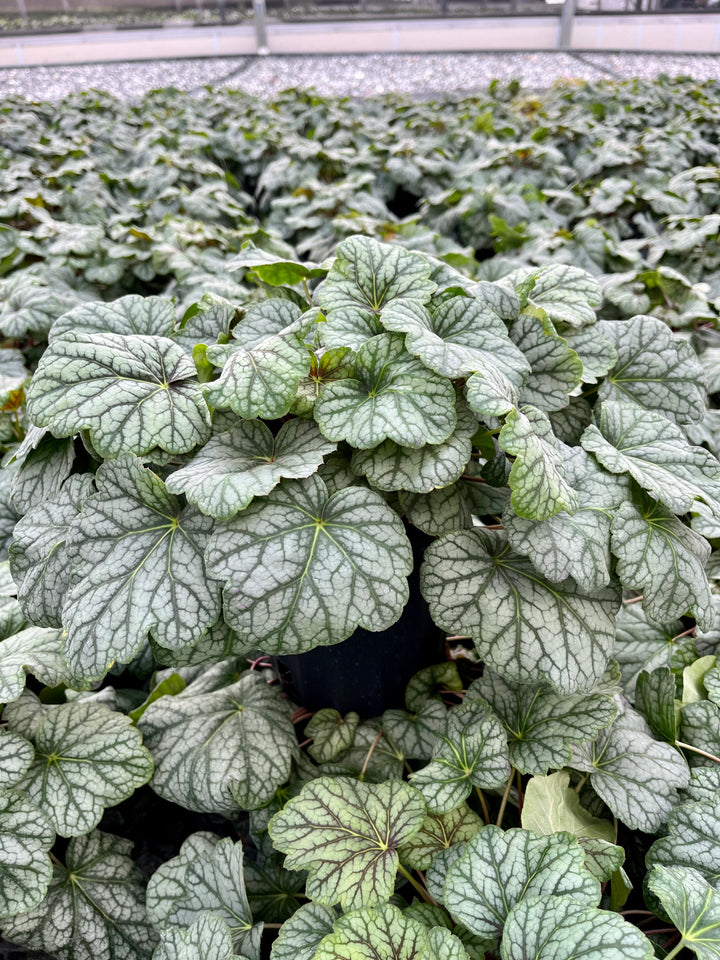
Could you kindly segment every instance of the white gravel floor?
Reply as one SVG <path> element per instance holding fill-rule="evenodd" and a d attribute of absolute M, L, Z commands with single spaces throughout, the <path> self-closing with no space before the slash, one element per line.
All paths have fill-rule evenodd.
<path fill-rule="evenodd" d="M 17 94 L 32 98 L 55 100 L 87 88 L 101 89 L 131 100 L 154 88 L 172 85 L 182 89 L 196 89 L 206 84 L 239 89 L 260 97 L 271 97 L 285 88 L 315 88 L 321 95 L 366 96 L 389 93 L 427 96 L 442 92 L 468 92 L 484 90 L 495 77 L 506 81 L 517 77 L 527 87 L 543 88 L 560 79 L 651 78 L 659 74 L 691 75 L 698 80 L 720 79 L 720 56 L 601 53 L 510 52 L 504 53 L 397 55 L 237 57 L 26 68 L 0 69 L 0 97 Z"/>

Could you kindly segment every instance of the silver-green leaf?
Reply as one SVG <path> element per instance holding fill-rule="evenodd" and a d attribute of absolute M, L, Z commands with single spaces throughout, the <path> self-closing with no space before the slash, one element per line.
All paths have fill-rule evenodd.
<path fill-rule="evenodd" d="M 648 499 L 640 505 L 627 500 L 615 511 L 612 521 L 612 551 L 617 559 L 616 573 L 624 587 L 642 592 L 644 608 L 652 619 L 661 622 L 681 617 L 687 613 L 695 617 L 700 628 L 707 630 L 712 628 L 715 618 L 712 595 L 705 569 L 711 550 L 709 543 L 655 501 Z"/>
<path fill-rule="evenodd" d="M 563 767 L 570 762 L 572 741 L 591 740 L 614 719 L 617 709 L 611 697 L 605 693 L 559 694 L 546 684 L 529 686 L 512 683 L 498 673 L 486 669 L 483 676 L 471 684 L 466 698 L 482 697 L 489 702 L 504 724 L 509 746 L 510 763 L 522 773 L 545 774 L 547 770 Z"/>
<path fill-rule="evenodd" d="M 146 915 L 144 901 L 144 881 L 130 856 L 132 842 L 97 830 L 89 835 L 75 838 L 68 845 L 64 866 L 57 863 L 46 898 L 31 911 L 18 915 L 3 924 L 5 937 L 31 949 L 51 953 L 60 960 L 149 960 L 158 938 Z"/>
<path fill-rule="evenodd" d="M 305 480 L 285 481 L 263 500 L 253 502 L 246 510 L 212 537 L 207 550 L 207 564 L 211 575 L 226 580 L 223 594 L 226 620 L 232 627 L 266 652 L 301 653 L 317 645 L 337 643 L 348 637 L 358 626 L 375 631 L 384 630 L 399 618 L 408 596 L 407 580 L 412 564 L 411 548 L 400 519 L 378 493 L 362 487 L 348 487 L 329 497 L 324 482 L 316 475 Z"/>
<path fill-rule="evenodd" d="M 475 529 L 448 534 L 429 546 L 421 570 L 421 587 L 435 622 L 449 633 L 472 636 L 481 658 L 512 682 L 529 683 L 547 679 L 562 694 L 592 689 L 602 678 L 614 645 L 614 618 L 620 603 L 619 591 L 613 586 L 588 594 L 569 579 L 556 587 L 541 577 L 528 560 L 512 552 L 501 533 Z"/>
<path fill-rule="evenodd" d="M 336 444 L 325 439 L 315 422 L 295 419 L 284 424 L 275 436 L 265 424 L 256 420 L 242 420 L 211 438 L 203 448 L 197 452 L 189 464 L 171 474 L 166 483 L 166 489 L 172 494 L 183 494 L 204 513 L 226 522 L 248 505 L 254 497 L 267 495 L 283 477 L 304 478 L 315 472 L 325 456 L 335 450 Z"/>
<path fill-rule="evenodd" d="M 316 779 L 305 785 L 299 796 L 292 798 L 270 822 L 269 831 L 275 847 L 286 854 L 286 869 L 308 869 L 307 896 L 329 906 L 340 903 L 344 911 L 359 909 L 381 903 L 392 895 L 398 864 L 398 848 L 420 829 L 425 819 L 425 803 L 417 790 L 400 781 L 389 781 L 378 785 L 366 784 L 344 777 Z"/>
<path fill-rule="evenodd" d="M 579 903 L 567 896 L 542 896 L 523 900 L 510 911 L 504 928 L 500 957 L 504 960 L 573 960 L 581 956 L 590 960 L 651 960 L 655 956 L 652 942 L 638 928 L 614 913 Z"/>
<path fill-rule="evenodd" d="M 456 425 L 455 393 L 451 383 L 425 367 L 420 361 L 406 352 L 402 336 L 387 333 L 373 338 L 357 350 L 354 377 L 330 382 L 324 386 L 315 405 L 315 418 L 324 436 L 333 441 L 347 440 L 352 446 L 363 449 L 375 447 L 388 438 L 401 446 L 417 448 L 427 443 L 441 443 L 451 435 Z"/>
<path fill-rule="evenodd" d="M 69 331 L 53 341 L 43 355 L 28 392 L 28 415 L 37 426 L 47 426 L 58 437 L 69 436 L 84 429 L 88 431 L 94 447 L 101 456 L 111 458 L 126 453 L 144 455 L 156 447 L 171 454 L 186 453 L 206 440 L 210 433 L 210 414 L 197 381 L 195 366 L 179 346 L 167 338 L 140 336 L 122 336 L 110 333 L 96 334 Z"/>
<path fill-rule="evenodd" d="M 97 492 L 85 502 L 82 513 L 73 525 L 66 542 L 68 555 L 74 564 L 72 585 L 63 608 L 63 622 L 67 632 L 65 653 L 74 675 L 90 680 L 102 677 L 113 660 L 129 661 L 151 632 L 162 646 L 176 648 L 197 640 L 217 621 L 220 613 L 220 584 L 211 580 L 204 569 L 203 552 L 212 522 L 167 493 L 160 478 L 131 457 L 103 463 L 96 475 Z"/>
<path fill-rule="evenodd" d="M 43 900 L 52 876 L 52 864 L 47 854 L 55 839 L 55 833 L 44 813 L 20 791 L 2 789 L 0 793 L 0 920 L 32 910 Z"/>
<path fill-rule="evenodd" d="M 411 775 L 411 782 L 422 794 L 431 813 L 447 813 L 459 807 L 475 787 L 491 789 L 502 786 L 511 772 L 505 732 L 500 721 L 486 701 L 478 697 L 465 702 L 449 711 L 444 731 L 438 736 L 430 764 Z"/>
<path fill-rule="evenodd" d="M 563 510 L 572 515 L 577 511 L 579 502 L 577 493 L 566 480 L 564 462 L 559 442 L 555 438 L 549 421 L 546 415 L 533 407 L 525 407 L 520 410 L 514 409 L 508 413 L 498 438 L 501 447 L 515 457 L 508 481 L 512 491 L 511 502 L 513 510 L 518 516 L 535 520 L 546 520 Z"/>
<path fill-rule="evenodd" d="M 692 346 L 675 335 L 665 322 L 651 316 L 635 316 L 628 320 L 601 323 L 602 334 L 612 342 L 617 352 L 617 361 L 600 387 L 599 396 L 601 400 L 633 401 L 643 407 L 660 412 L 669 419 L 681 424 L 701 421 L 705 415 L 706 399 L 703 368 Z"/>
<path fill-rule="evenodd" d="M 250 956 L 258 953 L 260 929 L 253 922 L 244 883 L 242 842 L 235 843 L 229 838 L 220 839 L 212 833 L 195 833 L 185 840 L 178 855 L 160 866 L 151 877 L 147 889 L 147 909 L 150 920 L 160 930 L 176 927 L 187 928 L 196 923 L 208 911 L 219 917 L 227 924 L 235 949 Z"/>
<path fill-rule="evenodd" d="M 582 435 L 582 446 L 613 474 L 627 473 L 635 479 L 639 485 L 679 515 L 692 510 L 695 500 L 701 500 L 710 506 L 714 514 L 720 514 L 720 462 L 705 449 L 691 445 L 680 427 L 670 422 L 660 412 L 644 409 L 634 404 L 609 401 L 603 403 L 598 426 L 590 425 Z"/>
<path fill-rule="evenodd" d="M 247 672 L 232 684 L 205 690 L 202 675 L 175 696 L 161 698 L 148 706 L 137 724 L 156 763 L 152 786 L 158 794 L 188 809 L 232 815 L 238 808 L 254 809 L 267 805 L 277 788 L 288 779 L 297 744 L 287 701 L 257 673 Z"/>
<path fill-rule="evenodd" d="M 509 911 L 521 901 L 538 896 L 564 895 L 589 906 L 596 906 L 600 899 L 600 883 L 586 870 L 582 849 L 573 836 L 566 833 L 541 836 L 524 829 L 501 830 L 493 825 L 482 829 L 466 846 L 464 853 L 449 867 L 444 887 L 444 902 L 454 919 L 462 923 L 472 932 L 491 941 L 499 942 Z"/>
<path fill-rule="evenodd" d="M 34 761 L 20 783 L 30 800 L 45 811 L 57 833 L 66 837 L 89 833 L 99 823 L 105 808 L 121 802 L 151 778 L 153 768 L 152 757 L 142 745 L 142 738 L 128 717 L 91 702 L 77 702 L 52 706 L 37 727 L 32 738 L 35 749 Z M 13 708 L 11 704 L 5 714 L 12 730 Z"/>
<path fill-rule="evenodd" d="M 335 261 L 324 283 L 317 294 L 317 301 L 322 309 L 330 312 L 351 307 L 378 312 L 382 307 L 399 298 L 426 302 L 436 290 L 436 284 L 430 281 L 431 265 L 423 255 L 405 250 L 402 246 L 380 243 L 368 237 L 354 236 L 341 242 L 337 248 Z"/>

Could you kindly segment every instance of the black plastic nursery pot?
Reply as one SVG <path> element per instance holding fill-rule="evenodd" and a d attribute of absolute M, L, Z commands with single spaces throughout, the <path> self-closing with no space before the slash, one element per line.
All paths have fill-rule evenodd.
<path fill-rule="evenodd" d="M 353 710 L 365 718 L 378 716 L 386 709 L 403 707 L 405 690 L 409 680 L 419 670 L 443 660 L 444 634 L 433 622 L 419 587 L 419 570 L 425 547 L 433 540 L 413 527 L 408 527 L 408 535 L 413 548 L 414 564 L 409 580 L 409 600 L 399 620 L 384 632 L 372 632 L 359 628 L 344 642 L 331 646 L 319 647 L 307 653 L 275 658 L 275 665 L 284 689 L 296 703 L 312 711 L 332 706 L 344 715 Z"/>

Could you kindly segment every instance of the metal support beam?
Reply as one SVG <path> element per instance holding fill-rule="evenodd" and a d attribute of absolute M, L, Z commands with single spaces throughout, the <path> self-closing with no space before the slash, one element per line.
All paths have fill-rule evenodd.
<path fill-rule="evenodd" d="M 576 0 L 564 0 L 560 17 L 560 24 L 558 44 L 558 48 L 562 50 L 570 49 L 572 42 L 573 25 L 576 5 Z"/>
<path fill-rule="evenodd" d="M 257 50 L 257 55 L 267 55 L 269 51 L 267 40 L 265 13 L 265 0 L 253 0 L 253 12 L 256 36 Z"/>

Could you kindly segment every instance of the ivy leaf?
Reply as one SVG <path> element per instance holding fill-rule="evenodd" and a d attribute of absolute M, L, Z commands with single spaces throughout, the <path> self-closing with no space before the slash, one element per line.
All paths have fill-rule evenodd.
<path fill-rule="evenodd" d="M 345 440 L 355 447 L 363 449 L 374 447 L 388 438 L 401 446 L 417 448 L 427 443 L 440 443 L 450 436 L 456 426 L 455 393 L 450 382 L 427 369 L 423 364 L 405 351 L 402 337 L 394 334 L 382 334 L 367 342 L 356 352 L 355 377 L 331 382 L 324 386 L 315 405 L 315 418 L 324 436 L 333 441 Z"/>
<path fill-rule="evenodd" d="M 381 322 L 388 331 L 406 334 L 405 347 L 408 352 L 420 358 L 425 365 L 441 376 L 454 379 L 479 370 L 498 371 L 518 388 L 530 370 L 529 362 L 508 335 L 505 324 L 494 309 L 473 298 L 458 296 L 442 302 L 432 314 L 417 301 L 405 300 L 397 301 L 382 311 Z"/>
<path fill-rule="evenodd" d="M 38 626 L 61 627 L 62 608 L 71 574 L 65 543 L 69 528 L 79 515 L 85 502 L 93 491 L 92 478 L 88 475 L 71 476 L 56 495 L 33 505 L 15 527 L 9 551 L 11 571 L 17 585 L 19 601 L 27 618 Z"/>
<path fill-rule="evenodd" d="M 373 905 L 388 899 L 393 892 L 398 862 L 398 848 L 422 827 L 425 816 L 425 805 L 419 792 L 401 781 L 391 781 L 378 785 L 366 784 L 344 777 L 317 779 L 305 785 L 299 796 L 293 798 L 270 820 L 269 831 L 275 848 L 287 854 L 286 869 L 308 869 L 307 896 L 328 906 L 338 903 L 347 911 Z"/>
<path fill-rule="evenodd" d="M 359 626 L 372 631 L 384 630 L 398 619 L 408 597 L 407 577 L 412 567 L 411 549 L 401 521 L 379 494 L 361 487 L 348 487 L 329 497 L 324 482 L 316 475 L 301 481 L 285 481 L 262 501 L 256 501 L 212 538 L 206 551 L 209 574 L 227 581 L 223 592 L 225 616 L 231 626 L 267 653 L 300 653 L 319 645 L 344 641 Z"/>
<path fill-rule="evenodd" d="M 313 960 L 372 960 L 379 957 L 391 957 L 395 960 L 470 960 L 461 942 L 446 929 L 436 928 L 430 931 L 420 922 L 400 911 L 396 906 L 385 904 L 373 909 L 359 910 L 339 918 L 335 923 L 333 932 L 322 940 Z"/>
<path fill-rule="evenodd" d="M 510 336 L 530 364 L 531 370 L 520 391 L 521 403 L 534 405 L 544 411 L 558 411 L 568 404 L 569 397 L 582 381 L 583 369 L 582 363 L 576 353 L 570 349 L 563 338 L 556 335 L 552 329 L 548 329 L 535 317 L 521 316 L 511 327 Z"/>
<path fill-rule="evenodd" d="M 583 904 L 594 906 L 600 901 L 600 884 L 584 867 L 582 849 L 573 837 L 564 832 L 543 837 L 523 829 L 501 830 L 493 825 L 483 828 L 467 845 L 464 852 L 449 868 L 444 887 L 444 902 L 454 919 L 462 923 L 472 932 L 490 941 L 499 942 L 509 911 L 521 901 L 540 896 L 565 895 Z"/>
<path fill-rule="evenodd" d="M 473 787 L 492 789 L 504 785 L 510 773 L 510 767 L 505 733 L 500 722 L 486 701 L 478 697 L 465 702 L 449 711 L 444 732 L 438 736 L 430 764 L 411 775 L 411 782 L 422 794 L 431 813 L 446 813 L 459 807 L 472 791 Z"/>
<path fill-rule="evenodd" d="M 679 515 L 689 512 L 698 499 L 708 504 L 714 513 L 720 513 L 720 463 L 706 450 L 689 444 L 681 428 L 671 423 L 657 411 L 643 409 L 634 404 L 607 401 L 602 405 L 599 426 L 591 425 L 585 431 L 581 439 L 582 446 L 596 457 L 601 464 L 613 474 L 629 473 L 639 485 Z"/>
<path fill-rule="evenodd" d="M 529 561 L 511 552 L 501 532 L 474 529 L 449 534 L 428 546 L 421 572 L 421 588 L 436 624 L 449 633 L 473 636 L 480 658 L 511 682 L 530 683 L 547 679 L 561 694 L 592 689 L 602 677 L 614 645 L 614 617 L 620 602 L 619 592 L 612 586 L 588 595 L 569 579 L 559 586 L 553 586 L 541 578 Z"/>
<path fill-rule="evenodd" d="M 148 706 L 137 724 L 156 763 L 152 786 L 159 795 L 188 809 L 232 815 L 239 808 L 256 809 L 268 803 L 276 789 L 288 779 L 297 744 L 288 703 L 255 672 L 247 672 L 235 683 L 205 692 L 202 676 L 174 696 L 161 698 Z"/>
<path fill-rule="evenodd" d="M 351 466 L 355 475 L 365 475 L 371 484 L 381 490 L 388 491 L 404 490 L 416 493 L 428 493 L 437 488 L 445 488 L 459 478 L 471 457 L 472 447 L 471 441 L 478 428 L 478 422 L 462 400 L 456 403 L 457 424 L 454 431 L 448 439 L 438 444 L 427 444 L 418 448 L 400 446 L 391 440 L 386 440 L 372 449 L 353 450 Z"/>
<path fill-rule="evenodd" d="M 335 449 L 336 444 L 325 439 L 314 422 L 297 419 L 286 422 L 275 436 L 262 421 L 243 420 L 211 438 L 188 465 L 170 475 L 165 488 L 172 494 L 184 494 L 191 503 L 197 504 L 202 512 L 224 522 L 245 508 L 255 496 L 264 496 L 276 486 L 282 477 L 303 478 L 313 474 L 323 461 L 324 456 Z"/>
<path fill-rule="evenodd" d="M 460 843 L 465 843 L 474 837 L 483 824 L 481 818 L 465 803 L 451 811 L 441 814 L 429 814 L 424 821 L 420 830 L 401 847 L 399 853 L 401 862 L 414 869 L 427 870 L 435 856 L 440 852 Z"/>
<path fill-rule="evenodd" d="M 20 791 L 2 789 L 0 793 L 0 920 L 32 910 L 44 897 L 52 876 L 52 865 L 47 854 L 54 842 L 55 833 L 45 815 Z M 5 737 L 2 742 L 3 756 L 2 765 L 5 770 Z"/>
<path fill-rule="evenodd" d="M 318 903 L 311 902 L 304 905 L 288 920 L 282 925 L 277 940 L 272 944 L 271 956 L 272 960 L 314 960 L 317 948 L 324 937 L 332 931 L 336 916 L 333 910 Z"/>
<path fill-rule="evenodd" d="M 63 315 L 53 323 L 48 338 L 50 342 L 69 333 L 98 334 L 115 334 L 125 336 L 138 335 L 152 337 L 172 337 L 175 324 L 175 312 L 172 300 L 157 296 L 143 297 L 136 295 L 128 295 L 109 302 L 98 300 L 80 304 Z"/>
<path fill-rule="evenodd" d="M 342 241 L 337 247 L 335 260 L 326 280 L 317 293 L 316 299 L 322 309 L 330 311 L 352 307 L 359 308 L 377 313 L 382 307 L 399 298 L 425 302 L 436 291 L 436 284 L 430 281 L 431 266 L 428 260 L 421 255 L 405 250 L 402 246 L 380 243 L 368 237 L 355 236 Z"/>
<path fill-rule="evenodd" d="M 681 945 L 693 951 L 700 960 L 715 960 L 720 954 L 720 894 L 712 888 L 698 871 L 689 868 L 656 866 L 650 874 L 647 881 L 650 889 L 659 899 L 667 914 L 681 933 Z"/>
<path fill-rule="evenodd" d="M 223 919 L 211 913 L 203 913 L 189 928 L 167 928 L 161 932 L 161 942 L 152 954 L 152 960 L 218 960 L 244 960 L 233 953 L 233 946 L 229 928 Z"/>
<path fill-rule="evenodd" d="M 306 737 L 312 738 L 313 742 L 308 749 L 311 756 L 319 763 L 331 761 L 340 753 L 352 747 L 359 721 L 359 714 L 350 711 L 344 718 L 336 709 L 326 708 L 316 712 L 305 727 Z"/>
<path fill-rule="evenodd" d="M 69 436 L 83 429 L 88 430 L 93 446 L 100 456 L 110 458 L 126 453 L 143 455 L 157 447 L 171 454 L 186 453 L 206 440 L 210 432 L 210 416 L 197 381 L 195 366 L 179 346 L 166 338 L 141 336 L 121 336 L 109 333 L 95 334 L 69 331 L 61 337 L 54 339 L 41 358 L 28 392 L 28 415 L 35 425 L 49 427 L 57 437 Z"/>
<path fill-rule="evenodd" d="M 720 885 L 720 800 L 715 797 L 710 800 L 693 803 L 684 803 L 670 811 L 667 820 L 667 834 L 654 842 L 646 855 L 646 864 L 649 869 L 656 866 L 692 868 L 700 873 L 708 883 L 717 889 Z"/>
<path fill-rule="evenodd" d="M 557 322 L 579 327 L 595 323 L 596 319 L 594 307 L 599 307 L 602 301 L 602 292 L 598 281 L 583 270 L 576 267 L 563 264 L 552 264 L 541 268 L 532 277 L 532 284 L 526 294 L 527 305 L 535 315 Z"/>
<path fill-rule="evenodd" d="M 486 669 L 483 676 L 472 683 L 465 698 L 481 697 L 488 701 L 505 726 L 505 734 L 509 742 L 510 764 L 522 773 L 545 774 L 547 770 L 566 766 L 571 761 L 571 744 L 575 741 L 594 740 L 600 730 L 612 722 L 616 713 L 616 707 L 611 697 L 603 693 L 559 694 L 546 684 L 530 686 L 511 683 L 498 673 Z"/>
<path fill-rule="evenodd" d="M 74 702 L 51 707 L 34 732 L 35 759 L 21 784 L 31 801 L 46 812 L 57 834 L 67 837 L 89 833 L 99 822 L 106 807 L 113 806 L 130 796 L 135 790 L 150 779 L 153 770 L 152 757 L 143 746 L 141 737 L 129 718 L 95 703 Z M 12 729 L 12 706 L 5 713 Z"/>
<path fill-rule="evenodd" d="M 536 960 L 573 960 L 580 955 L 588 960 L 651 960 L 655 956 L 652 943 L 638 928 L 614 913 L 578 903 L 569 896 L 542 896 L 524 900 L 511 910 L 506 921 L 501 947 L 501 960 L 524 960 L 531 956 Z"/>
<path fill-rule="evenodd" d="M 683 757 L 673 746 L 654 740 L 643 719 L 628 709 L 613 724 L 608 731 L 600 734 L 594 743 L 581 744 L 574 748 L 572 767 L 590 773 L 591 785 L 615 816 L 632 829 L 654 833 L 663 825 L 677 798 L 677 789 L 688 785 L 690 778 L 689 770 Z"/>
<path fill-rule="evenodd" d="M 514 409 L 509 412 L 497 440 L 501 447 L 516 458 L 510 471 L 509 484 L 512 491 L 511 502 L 514 512 L 519 516 L 536 520 L 545 520 L 563 510 L 571 514 L 575 513 L 578 507 L 578 494 L 566 481 L 562 454 L 547 416 L 533 407 L 525 407 L 520 410 Z"/>
<path fill-rule="evenodd" d="M 559 583 L 571 577 L 588 593 L 608 586 L 611 578 L 610 534 L 611 514 L 630 493 L 627 479 L 607 473 L 580 447 L 558 447 L 561 452 L 566 484 L 577 496 L 577 510 L 573 513 L 563 510 L 541 522 L 518 516 L 509 506 L 504 512 L 503 521 L 510 543 L 517 551 L 527 556 L 538 570 L 542 570 L 545 577 L 553 583 Z"/>
<path fill-rule="evenodd" d="M 211 833 L 195 833 L 185 840 L 178 855 L 160 866 L 151 877 L 147 889 L 147 909 L 150 920 L 158 928 L 189 927 L 201 918 L 206 910 L 222 919 L 228 926 L 235 948 L 249 955 L 258 955 L 260 928 L 254 926 L 246 893 L 243 875 L 243 850 L 241 841 L 235 843 L 229 838 L 220 839 Z"/>
<path fill-rule="evenodd" d="M 295 398 L 301 378 L 307 375 L 310 368 L 311 356 L 303 341 L 302 329 L 294 322 L 280 333 L 263 337 L 244 339 L 228 353 L 228 347 L 208 347 L 207 359 L 214 364 L 224 363 L 220 379 L 204 385 L 203 390 L 208 402 L 215 408 L 231 409 L 239 416 L 246 419 L 261 417 L 268 419 L 278 419 L 288 412 Z M 270 300 L 273 309 L 282 310 L 282 304 L 293 306 L 285 301 Z M 241 336 L 246 333 L 244 321 L 238 331 Z"/>
<path fill-rule="evenodd" d="M 46 685 L 54 686 L 70 679 L 67 665 L 62 654 L 62 631 L 48 628 L 29 627 L 0 642 L 0 703 L 11 703 L 19 698 L 25 686 L 27 669 Z"/>
<path fill-rule="evenodd" d="M 712 549 L 704 538 L 689 528 L 655 501 L 647 499 L 637 505 L 629 500 L 620 505 L 612 519 L 612 550 L 617 558 L 616 574 L 625 587 L 642 592 L 644 606 L 649 616 L 658 621 L 665 621 L 691 613 L 696 619 L 701 629 L 712 629 L 715 619 L 711 590 L 704 570 Z"/>
<path fill-rule="evenodd" d="M 157 936 L 146 916 L 144 902 L 144 885 L 140 873 L 130 858 L 132 842 L 97 830 L 89 835 L 75 838 L 69 842 L 64 865 L 56 865 L 46 898 L 34 909 L 4 922 L 4 936 L 31 949 L 49 952 L 61 960 L 148 960 L 157 941 Z"/>
<path fill-rule="evenodd" d="M 73 564 L 73 582 L 63 609 L 63 622 L 67 632 L 66 655 L 74 675 L 85 680 L 101 678 L 114 659 L 129 662 L 151 631 L 161 645 L 175 649 L 196 640 L 217 621 L 220 613 L 220 585 L 207 579 L 202 552 L 212 523 L 192 508 L 183 509 L 179 501 L 167 493 L 161 480 L 133 458 L 126 457 L 103 464 L 96 473 L 97 493 L 89 497 L 68 536 L 66 549 Z"/>
<path fill-rule="evenodd" d="M 652 316 L 637 316 L 625 321 L 602 322 L 602 334 L 611 341 L 617 351 L 617 361 L 600 388 L 599 395 L 601 400 L 632 401 L 647 409 L 660 412 L 669 419 L 681 424 L 701 421 L 705 415 L 706 403 L 703 368 L 692 346 L 676 336 L 666 323 Z"/>

